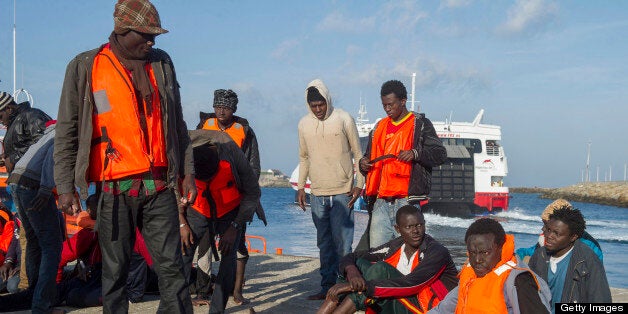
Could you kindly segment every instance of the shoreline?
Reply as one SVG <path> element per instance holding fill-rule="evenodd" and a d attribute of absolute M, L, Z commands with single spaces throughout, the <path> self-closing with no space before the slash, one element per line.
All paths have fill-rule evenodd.
<path fill-rule="evenodd" d="M 613 206 L 624 208 L 628 208 L 628 182 L 624 181 L 618 181 L 614 182 L 584 182 L 569 186 L 557 188 L 531 187 L 515 187 L 509 188 L 509 191 L 515 193 L 539 193 L 541 198 L 550 199 L 554 199 L 563 198 L 570 201 L 574 201 L 588 203 Z"/>

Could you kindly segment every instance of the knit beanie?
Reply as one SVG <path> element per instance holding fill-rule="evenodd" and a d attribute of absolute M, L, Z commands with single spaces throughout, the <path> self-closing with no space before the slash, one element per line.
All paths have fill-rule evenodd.
<path fill-rule="evenodd" d="M 224 107 L 229 108 L 236 112 L 237 108 L 238 101 L 238 97 L 236 93 L 231 90 L 219 89 L 214 91 L 214 98 L 213 107 Z"/>
<path fill-rule="evenodd" d="M 9 93 L 5 92 L 0 92 L 0 111 L 4 110 L 8 105 L 14 102 L 14 98 Z"/>
<path fill-rule="evenodd" d="M 314 86 L 310 86 L 307 90 L 307 97 L 306 99 L 308 103 L 316 101 L 326 101 L 325 97 L 321 94 L 319 90 Z"/>
<path fill-rule="evenodd" d="M 567 200 L 563 199 L 557 199 L 546 207 L 544 211 L 542 212 L 541 216 L 542 220 L 546 220 L 545 221 L 549 220 L 549 216 L 554 213 L 554 211 L 560 208 L 567 207 L 568 207 L 573 210 L 573 207 Z"/>
<path fill-rule="evenodd" d="M 114 15 L 114 32 L 117 34 L 124 34 L 131 30 L 142 33 L 156 35 L 166 33 L 169 31 L 162 28 L 159 15 L 154 5 L 147 0 L 119 0 L 115 6 Z"/>

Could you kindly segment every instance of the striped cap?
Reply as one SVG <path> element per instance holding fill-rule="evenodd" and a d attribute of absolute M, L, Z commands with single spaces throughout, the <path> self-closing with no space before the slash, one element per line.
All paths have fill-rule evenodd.
<path fill-rule="evenodd" d="M 6 107 L 14 101 L 13 97 L 9 93 L 5 92 L 0 92 L 0 111 L 4 110 Z"/>
<path fill-rule="evenodd" d="M 115 6 L 114 15 L 114 32 L 117 34 L 124 34 L 131 30 L 141 33 L 157 35 L 169 32 L 162 28 L 159 15 L 154 5 L 147 0 L 119 0 Z"/>

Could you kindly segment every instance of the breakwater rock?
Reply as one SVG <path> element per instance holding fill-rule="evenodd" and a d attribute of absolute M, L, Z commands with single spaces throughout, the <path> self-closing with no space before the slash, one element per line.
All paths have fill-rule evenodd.
<path fill-rule="evenodd" d="M 510 191 L 518 193 L 540 193 L 541 198 L 553 199 L 562 198 L 572 201 L 584 202 L 589 203 L 608 205 L 628 208 L 628 182 L 622 181 L 618 182 L 593 182 L 581 183 L 565 187 L 557 188 L 511 188 Z"/>
<path fill-rule="evenodd" d="M 271 187 L 276 188 L 278 187 L 283 188 L 290 187 L 289 179 L 285 177 L 269 175 L 264 175 L 262 172 L 259 179 L 259 183 L 260 187 Z"/>

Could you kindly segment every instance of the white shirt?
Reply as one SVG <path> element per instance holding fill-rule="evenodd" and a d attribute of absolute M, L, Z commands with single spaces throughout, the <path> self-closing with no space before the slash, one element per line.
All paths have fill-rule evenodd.
<path fill-rule="evenodd" d="M 569 255 L 569 254 L 573 249 L 573 245 L 572 248 L 560 257 L 556 257 L 550 256 L 550 258 L 549 262 L 552 273 L 556 273 L 557 268 L 557 264 L 562 261 L 565 257 Z"/>
<path fill-rule="evenodd" d="M 419 250 L 415 251 L 413 255 L 408 259 L 407 255 L 405 252 L 405 243 L 400 248 L 401 252 L 399 261 L 397 265 L 396 264 L 396 269 L 404 275 L 408 275 L 412 270 L 412 262 L 416 257 L 417 254 Z"/>

